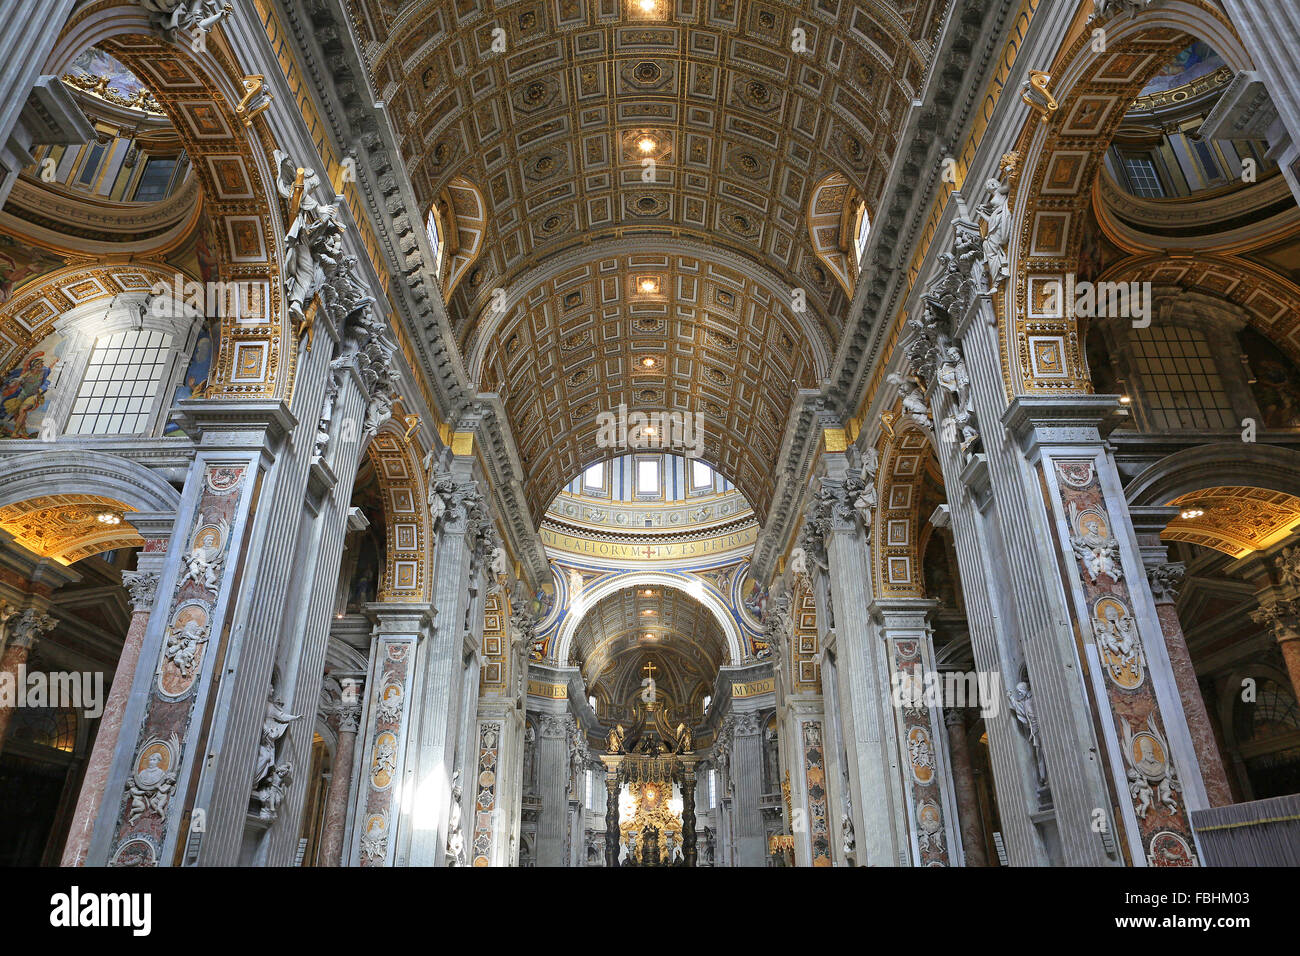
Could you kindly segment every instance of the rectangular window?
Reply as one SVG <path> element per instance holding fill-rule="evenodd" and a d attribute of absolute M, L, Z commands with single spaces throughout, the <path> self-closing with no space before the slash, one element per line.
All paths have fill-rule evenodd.
<path fill-rule="evenodd" d="M 642 495 L 658 495 L 660 490 L 660 462 L 655 459 L 638 459 L 637 464 L 637 494 Z"/>
<path fill-rule="evenodd" d="M 691 464 L 691 473 L 692 489 L 695 490 L 707 488 L 711 488 L 713 483 L 713 472 L 710 466 L 703 462 L 694 459 Z"/>
<path fill-rule="evenodd" d="M 598 491 L 604 491 L 604 462 L 597 462 L 586 469 L 583 474 L 583 486 L 584 490 Z"/>
<path fill-rule="evenodd" d="M 592 807 L 593 772 L 589 768 L 585 773 L 585 806 L 589 811 Z"/>
<path fill-rule="evenodd" d="M 1236 418 L 1208 342 L 1200 331 L 1178 326 L 1154 327 L 1131 329 L 1130 343 L 1151 427 L 1157 430 L 1195 429 L 1204 430 L 1232 429 L 1236 427 Z"/>
<path fill-rule="evenodd" d="M 716 770 L 710 768 L 708 780 L 708 795 L 710 808 L 716 807 Z"/>
<path fill-rule="evenodd" d="M 1162 198 L 1165 194 L 1157 173 L 1155 164 L 1148 154 L 1131 154 L 1125 153 L 1123 157 L 1124 168 L 1132 191 L 1135 195 L 1150 198 Z"/>
<path fill-rule="evenodd" d="M 157 202 L 167 197 L 172 176 L 177 164 L 176 158 L 152 158 L 148 159 L 135 190 L 134 201 L 141 202 Z"/>
<path fill-rule="evenodd" d="M 146 428 L 154 400 L 170 354 L 171 335 L 159 331 L 130 330 L 97 339 L 65 430 L 69 434 L 139 434 Z"/>

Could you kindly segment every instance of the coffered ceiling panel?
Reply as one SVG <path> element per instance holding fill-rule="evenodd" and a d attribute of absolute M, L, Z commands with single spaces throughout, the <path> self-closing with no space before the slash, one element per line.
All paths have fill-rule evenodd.
<path fill-rule="evenodd" d="M 809 245 L 805 215 L 813 184 L 840 172 L 870 204 L 879 199 L 908 109 L 922 85 L 944 5 L 943 0 L 817 0 L 797 4 L 727 0 L 657 0 L 647 13 L 639 0 L 431 0 L 405 3 L 353 0 L 354 19 L 363 41 L 376 97 L 389 105 L 418 197 L 427 208 L 454 177 L 463 176 L 483 190 L 491 210 L 487 253 L 457 291 L 452 311 L 463 343 L 494 289 L 556 249 L 609 237 L 650 232 L 704 238 L 753 257 L 808 293 L 811 307 L 842 322 L 843 297 Z"/>

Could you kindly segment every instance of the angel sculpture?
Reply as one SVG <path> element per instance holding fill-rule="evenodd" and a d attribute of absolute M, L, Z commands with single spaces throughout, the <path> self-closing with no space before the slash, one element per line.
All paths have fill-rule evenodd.
<path fill-rule="evenodd" d="M 200 522 L 204 529 L 195 538 L 191 551 L 182 557 L 183 572 L 180 581 L 182 586 L 188 582 L 193 582 L 214 593 L 218 590 L 219 573 L 225 558 L 221 544 L 229 538 L 229 524 L 224 518 L 211 522 L 201 518 Z"/>
<path fill-rule="evenodd" d="M 208 640 L 207 627 L 192 619 L 186 621 L 178 627 L 174 627 L 168 632 L 164 652 L 165 659 L 175 666 L 183 678 L 187 679 L 193 675 L 198 663 L 198 651 Z"/>

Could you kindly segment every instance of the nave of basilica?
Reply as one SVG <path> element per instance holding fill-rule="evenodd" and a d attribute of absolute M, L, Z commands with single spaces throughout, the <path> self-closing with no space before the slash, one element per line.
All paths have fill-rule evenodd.
<path fill-rule="evenodd" d="M 1285 0 L 12 0 L 0 5 L 0 865 L 58 867 L 1168 867 L 1300 865 L 1300 5 Z"/>

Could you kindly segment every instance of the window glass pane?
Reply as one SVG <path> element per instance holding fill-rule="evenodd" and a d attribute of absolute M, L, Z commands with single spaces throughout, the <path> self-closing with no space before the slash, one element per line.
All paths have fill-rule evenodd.
<path fill-rule="evenodd" d="M 169 333 L 130 330 L 97 339 L 85 376 L 81 383 L 66 430 L 67 434 L 136 434 L 146 426 L 152 401 L 165 371 L 171 339 Z"/>
<path fill-rule="evenodd" d="M 584 487 L 600 490 L 604 488 L 604 462 L 598 462 L 588 467 L 584 472 L 583 479 Z"/>
<path fill-rule="evenodd" d="M 637 490 L 639 494 L 657 494 L 659 490 L 659 463 L 654 460 L 638 460 L 637 465 Z"/>
<path fill-rule="evenodd" d="M 697 460 L 692 462 L 692 488 L 701 488 L 711 486 L 713 479 L 713 473 L 711 468 L 703 462 Z"/>
<path fill-rule="evenodd" d="M 1174 326 L 1132 329 L 1131 344 L 1137 367 L 1142 373 L 1143 396 L 1151 427 L 1157 430 L 1215 430 L 1236 428 L 1236 419 L 1206 339 L 1198 330 Z"/>
<path fill-rule="evenodd" d="M 863 205 L 860 215 L 855 245 L 857 259 L 860 265 L 866 247 L 870 232 L 870 225 L 869 216 L 866 209 Z"/>

